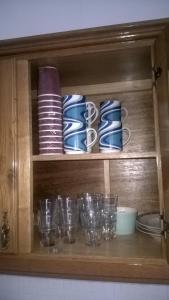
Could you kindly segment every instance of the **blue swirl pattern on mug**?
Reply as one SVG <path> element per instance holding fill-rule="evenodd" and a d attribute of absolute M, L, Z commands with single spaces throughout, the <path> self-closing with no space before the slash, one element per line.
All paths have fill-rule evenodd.
<path fill-rule="evenodd" d="M 86 124 L 75 119 L 71 119 L 65 118 L 64 121 L 64 129 L 63 133 L 64 137 L 64 148 L 65 152 L 68 151 L 86 152 L 87 149 L 86 144 Z"/>
<path fill-rule="evenodd" d="M 100 103 L 100 115 L 101 121 L 121 121 L 121 105 L 119 101 L 115 100 L 106 100 Z"/>
<path fill-rule="evenodd" d="M 102 150 L 108 150 L 113 149 L 121 151 L 123 149 L 122 132 L 122 127 L 121 122 L 117 122 L 116 126 L 115 127 L 114 122 L 110 123 L 108 121 L 104 123 L 99 127 L 99 149 Z"/>
<path fill-rule="evenodd" d="M 63 113 L 64 119 L 66 118 L 71 119 L 75 119 L 86 123 L 86 116 L 85 118 L 86 111 L 86 107 L 85 96 L 79 95 L 67 95 L 63 97 Z"/>

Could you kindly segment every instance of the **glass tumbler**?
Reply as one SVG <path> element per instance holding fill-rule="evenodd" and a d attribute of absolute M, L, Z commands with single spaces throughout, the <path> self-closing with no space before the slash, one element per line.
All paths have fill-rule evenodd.
<path fill-rule="evenodd" d="M 62 229 L 63 241 L 66 243 L 75 243 L 76 239 L 78 226 L 79 220 L 79 208 L 78 203 L 76 198 L 71 196 L 60 196 L 59 200 L 60 204 L 60 208 L 61 222 Z"/>
<path fill-rule="evenodd" d="M 90 246 L 97 246 L 101 244 L 102 236 L 102 214 L 101 210 L 95 209 L 88 209 L 90 210 L 83 211 L 82 210 L 80 215 L 81 217 L 81 222 L 84 234 L 85 239 L 85 243 Z"/>
<path fill-rule="evenodd" d="M 83 193 L 79 195 L 78 196 L 78 197 L 80 201 L 80 207 L 81 211 L 86 211 L 91 209 L 92 210 L 97 210 L 95 209 L 101 210 L 103 208 L 104 200 L 103 194 L 99 193 Z"/>
<path fill-rule="evenodd" d="M 53 247 L 57 245 L 57 241 L 59 236 L 58 224 L 59 226 L 59 207 L 57 199 L 46 198 L 41 200 L 40 199 L 39 205 L 38 218 L 38 222 L 39 230 L 41 238 L 40 242 L 41 246 L 48 247 Z"/>
<path fill-rule="evenodd" d="M 102 194 L 90 193 L 84 193 L 79 196 L 80 198 L 80 215 L 81 225 L 84 233 L 85 243 L 90 246 L 97 246 L 101 244 L 102 236 L 103 216 L 102 212 L 103 206 L 103 196 Z"/>
<path fill-rule="evenodd" d="M 103 216 L 103 223 L 102 230 L 103 238 L 106 240 L 110 240 L 115 237 L 116 228 L 117 210 L 118 196 L 116 195 L 105 195 L 104 200 L 104 204 L 102 212 Z"/>

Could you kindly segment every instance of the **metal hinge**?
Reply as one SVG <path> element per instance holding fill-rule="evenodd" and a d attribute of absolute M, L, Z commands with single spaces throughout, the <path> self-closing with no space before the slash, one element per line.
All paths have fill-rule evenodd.
<path fill-rule="evenodd" d="M 154 81 L 156 82 L 158 78 L 160 78 L 162 73 L 162 69 L 163 68 L 154 66 L 152 69 L 152 70 L 154 77 Z"/>
<path fill-rule="evenodd" d="M 164 219 L 164 215 L 161 215 L 161 222 L 162 234 L 163 232 L 165 239 L 167 234 L 168 232 L 169 234 L 169 222 L 168 222 Z"/>
<path fill-rule="evenodd" d="M 169 232 L 169 222 L 166 222 L 164 219 L 163 222 L 163 227 L 164 231 Z"/>
<path fill-rule="evenodd" d="M 8 214 L 6 211 L 2 213 L 2 223 L 0 225 L 0 249 L 6 249 L 8 248 L 9 240 L 9 230 L 10 232 L 8 221 Z"/>

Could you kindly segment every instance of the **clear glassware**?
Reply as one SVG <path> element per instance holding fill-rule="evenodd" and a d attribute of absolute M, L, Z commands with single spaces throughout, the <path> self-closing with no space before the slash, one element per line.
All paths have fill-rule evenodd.
<path fill-rule="evenodd" d="M 59 200 L 60 204 L 60 208 L 61 224 L 61 229 L 64 243 L 75 243 L 77 236 L 77 232 L 79 220 L 79 207 L 78 202 L 76 198 L 72 196 L 60 196 Z"/>
<path fill-rule="evenodd" d="M 100 209 L 95 208 L 93 209 L 88 209 L 85 211 L 81 211 L 81 215 L 80 213 L 81 218 L 81 222 L 84 234 L 85 239 L 85 243 L 90 246 L 97 246 L 101 244 L 102 236 L 102 221 L 103 217 L 102 212 Z"/>
<path fill-rule="evenodd" d="M 90 246 L 97 246 L 101 244 L 102 236 L 103 215 L 102 213 L 104 202 L 103 194 L 99 193 L 84 193 L 80 195 L 79 194 L 80 206 L 80 215 L 81 225 L 84 233 L 85 243 Z"/>
<path fill-rule="evenodd" d="M 104 206 L 102 211 L 103 217 L 103 225 L 102 230 L 103 238 L 106 240 L 110 240 L 116 236 L 115 231 L 116 233 L 116 226 L 117 214 L 117 210 L 118 196 L 116 195 L 111 195 L 105 194 L 104 199 Z"/>
<path fill-rule="evenodd" d="M 103 208 L 104 200 L 103 194 L 99 193 L 83 193 L 79 195 L 78 196 L 78 197 L 80 201 L 80 208 L 81 210 L 94 209 L 101 209 Z"/>
<path fill-rule="evenodd" d="M 39 204 L 38 219 L 38 224 L 40 235 L 40 242 L 41 246 L 46 247 L 56 247 L 58 243 L 59 233 L 59 207 L 57 199 L 47 198 L 40 200 Z"/>

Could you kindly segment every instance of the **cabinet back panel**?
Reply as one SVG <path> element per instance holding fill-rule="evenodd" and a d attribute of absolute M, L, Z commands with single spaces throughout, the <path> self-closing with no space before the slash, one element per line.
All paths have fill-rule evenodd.
<path fill-rule="evenodd" d="M 104 170 L 103 161 L 70 161 L 56 162 L 50 161 L 52 162 L 34 162 L 34 200 L 38 199 L 42 197 L 56 196 L 58 194 L 64 194 L 66 193 L 75 195 L 79 193 L 86 192 L 104 192 Z"/>
<path fill-rule="evenodd" d="M 99 103 L 106 99 L 117 99 L 121 102 L 122 106 L 126 107 L 128 111 L 128 117 L 123 123 L 123 127 L 128 127 L 131 131 L 131 138 L 128 144 L 124 147 L 123 152 L 146 152 L 155 150 L 154 125 L 153 102 L 152 95 L 152 91 L 137 91 L 139 92 L 118 93 L 114 93 L 95 95 L 87 95 L 85 100 L 94 102 L 99 110 Z M 38 129 L 37 106 L 37 99 L 34 98 L 32 107 L 33 113 L 33 126 L 32 124 L 33 132 L 33 154 L 38 154 Z M 99 152 L 98 141 L 93 148 L 93 152 Z M 97 131 L 99 119 L 99 118 L 98 117 L 93 126 Z"/>
<path fill-rule="evenodd" d="M 79 49 L 80 54 L 74 53 L 74 48 L 64 53 L 63 49 L 57 52 L 55 57 L 49 57 L 37 59 L 31 61 L 32 81 L 33 90 L 37 88 L 38 74 L 38 67 L 40 66 L 49 65 L 56 66 L 59 71 L 62 87 L 66 86 L 81 85 L 109 82 L 113 82 L 129 80 L 133 80 L 151 78 L 151 71 L 150 48 L 149 46 L 137 47 L 130 45 L 124 49 L 113 49 L 113 45 L 108 50 L 108 44 L 106 48 L 98 45 L 94 47 L 83 48 Z"/>
<path fill-rule="evenodd" d="M 85 192 L 99 192 L 104 193 L 104 170 L 103 161 L 74 161 L 56 162 L 50 161 L 52 162 L 34 162 L 34 196 L 35 204 L 37 199 L 44 197 L 54 196 L 65 193 L 74 194 Z M 119 205 L 135 207 L 140 213 L 144 212 L 157 211 L 159 210 L 159 205 L 157 181 L 156 167 L 156 163 L 155 159 L 133 159 L 125 160 L 114 160 L 110 161 L 110 181 L 111 193 L 117 193 L 119 196 Z"/>
<path fill-rule="evenodd" d="M 157 182 L 156 159 L 130 159 L 128 160 L 112 160 L 110 163 L 110 177 L 111 193 L 117 193 L 119 197 L 119 205 L 124 206 L 135 207 L 138 211 L 140 213 L 146 212 L 159 211 L 158 189 Z"/>
<path fill-rule="evenodd" d="M 126 127 L 130 129 L 131 133 L 131 138 L 128 144 L 124 147 L 123 152 L 142 152 L 155 151 L 154 122 L 154 117 L 153 106 L 152 91 L 138 91 L 140 92 L 119 93 L 105 94 L 92 96 L 87 96 L 87 100 L 95 102 L 98 109 L 100 102 L 106 99 L 115 99 L 120 101 L 123 107 L 127 108 L 128 112 L 128 118 L 122 122 L 124 128 Z M 96 120 L 93 126 L 97 130 L 99 120 Z M 98 145 L 97 143 L 93 150 L 94 152 L 98 152 Z M 124 135 L 124 140 L 128 137 Z"/>

